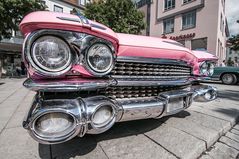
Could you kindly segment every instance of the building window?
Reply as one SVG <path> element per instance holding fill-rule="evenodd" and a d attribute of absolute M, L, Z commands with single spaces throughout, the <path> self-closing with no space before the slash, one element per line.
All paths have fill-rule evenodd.
<path fill-rule="evenodd" d="M 174 31 L 174 18 L 168 18 L 170 19 L 165 19 L 163 22 L 163 32 L 164 34 L 173 33 Z"/>
<path fill-rule="evenodd" d="M 171 9 L 175 8 L 175 0 L 164 0 L 164 9 L 165 11 Z"/>
<path fill-rule="evenodd" d="M 81 5 L 85 5 L 85 0 L 79 0 L 79 4 Z"/>
<path fill-rule="evenodd" d="M 54 6 L 54 12 L 63 12 L 63 8 L 59 6 L 55 5 Z"/>
<path fill-rule="evenodd" d="M 224 28 L 224 24 L 223 15 L 221 13 L 220 22 L 220 29 L 222 33 L 223 36 Z"/>
<path fill-rule="evenodd" d="M 196 1 L 194 0 L 183 0 L 183 4 L 189 3 L 193 1 Z"/>
<path fill-rule="evenodd" d="M 194 50 L 199 50 L 206 51 L 207 49 L 207 38 L 201 38 L 199 39 L 195 39 L 191 41 L 191 49 Z"/>
<path fill-rule="evenodd" d="M 196 26 L 196 11 L 191 11 L 193 12 L 189 12 L 182 15 L 182 29 L 186 29 L 193 28 Z"/>

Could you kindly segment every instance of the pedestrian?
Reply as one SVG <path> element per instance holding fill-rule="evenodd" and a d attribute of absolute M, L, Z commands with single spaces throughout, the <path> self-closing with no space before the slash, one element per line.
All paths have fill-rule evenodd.
<path fill-rule="evenodd" d="M 222 60 L 224 61 L 219 65 L 222 67 L 226 67 L 226 60 Z"/>

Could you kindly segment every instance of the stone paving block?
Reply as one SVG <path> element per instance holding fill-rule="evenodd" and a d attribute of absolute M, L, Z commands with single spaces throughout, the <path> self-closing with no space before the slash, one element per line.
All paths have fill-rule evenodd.
<path fill-rule="evenodd" d="M 236 159 L 236 156 L 237 158 L 239 152 L 236 150 L 222 143 L 217 142 L 215 145 L 208 154 L 210 156 L 214 159 Z"/>
<path fill-rule="evenodd" d="M 236 124 L 234 127 L 234 129 L 239 130 L 239 124 Z"/>
<path fill-rule="evenodd" d="M 199 158 L 202 159 L 213 159 L 213 158 L 206 154 L 207 155 L 203 155 Z"/>
<path fill-rule="evenodd" d="M 163 148 L 145 136 L 141 134 L 139 135 L 134 135 L 121 138 L 116 138 L 109 140 L 104 140 L 99 142 L 104 151 L 110 159 L 123 159 L 121 158 L 128 159 L 145 159 L 162 158 L 175 159 L 176 157 L 171 154 Z"/>
<path fill-rule="evenodd" d="M 47 156 L 39 156 L 38 151 L 39 147 L 37 142 L 33 140 L 23 128 L 13 128 L 11 129 L 6 129 L 1 133 L 0 138 L 0 153 L 1 157 L 8 159 L 17 159 L 21 158 L 26 159 L 41 158 L 47 158 Z"/>
<path fill-rule="evenodd" d="M 219 140 L 221 142 L 237 150 L 238 152 L 239 150 L 239 142 L 237 142 L 227 137 L 222 136 Z"/>
<path fill-rule="evenodd" d="M 103 151 L 100 146 L 96 146 L 94 149 L 89 152 L 89 149 L 91 149 L 90 145 L 88 149 L 87 145 L 86 147 L 81 149 L 77 151 L 77 150 L 73 152 L 63 155 L 55 157 L 55 159 L 70 159 L 68 158 L 75 159 L 108 159 L 108 158 Z"/>
<path fill-rule="evenodd" d="M 146 135 L 168 150 L 173 153 L 180 158 L 191 159 L 197 158 L 202 152 L 206 150 L 205 142 L 194 137 L 186 133 L 174 128 L 167 126 L 169 125 L 165 125 L 158 128 L 156 129 L 146 133 Z"/>
<path fill-rule="evenodd" d="M 233 128 L 233 129 L 230 130 L 230 132 L 235 133 L 233 134 L 239 135 L 239 130 Z"/>
<path fill-rule="evenodd" d="M 234 134 L 230 132 L 227 132 L 225 136 L 229 138 L 238 142 L 239 142 L 239 135 Z"/>
<path fill-rule="evenodd" d="M 184 119 L 172 118 L 171 118 L 165 122 L 165 123 L 171 127 L 173 127 L 188 133 L 206 142 L 207 147 L 209 147 L 215 143 L 218 140 L 219 136 L 219 132 L 217 132 L 217 131 L 203 126 L 192 121 Z"/>
<path fill-rule="evenodd" d="M 211 116 L 224 120 L 228 121 L 232 124 L 230 125 L 235 125 L 237 121 L 237 119 L 239 116 L 239 112 L 236 111 L 231 109 L 218 109 L 220 108 L 212 109 L 205 108 L 194 106 L 192 107 L 190 107 L 189 110 L 191 110 L 205 114 Z"/>
<path fill-rule="evenodd" d="M 202 127 L 207 127 L 207 128 L 215 130 L 221 135 L 226 132 L 230 130 L 231 128 L 230 122 L 217 118 L 200 113 L 192 111 L 193 110 L 189 110 L 190 116 L 188 116 L 184 119 L 194 122 L 196 124 L 204 126 Z"/>
<path fill-rule="evenodd" d="M 9 128 L 19 127 L 22 127 L 22 122 L 27 112 L 24 112 L 20 111 L 22 112 L 17 112 L 13 114 L 13 115 L 6 126 L 7 130 Z"/>
<path fill-rule="evenodd" d="M 6 125 L 8 121 L 9 121 L 13 114 L 16 109 L 16 107 L 8 107 L 4 108 L 0 108 L 0 133 Z"/>
<path fill-rule="evenodd" d="M 107 157 L 104 153 L 100 146 L 98 145 L 97 144 L 92 135 L 87 135 L 82 138 L 77 137 L 67 142 L 61 144 L 53 145 L 51 146 L 52 154 L 52 158 L 90 158 L 99 158 L 106 159 Z"/>

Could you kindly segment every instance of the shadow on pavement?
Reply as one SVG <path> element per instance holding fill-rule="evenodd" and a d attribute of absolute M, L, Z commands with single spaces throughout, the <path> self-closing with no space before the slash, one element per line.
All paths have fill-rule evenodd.
<path fill-rule="evenodd" d="M 45 145 L 39 144 L 39 156 L 42 158 L 56 158 L 67 159 L 78 156 L 82 156 L 87 154 L 96 149 L 97 145 L 97 143 L 101 141 L 114 139 L 121 138 L 128 136 L 131 136 L 145 133 L 152 130 L 157 128 L 163 124 L 169 117 L 184 118 L 190 115 L 190 113 L 185 111 L 184 111 L 172 116 L 159 119 L 149 119 L 133 121 L 118 123 L 117 123 L 109 130 L 104 133 L 96 135 L 86 135 L 82 138 L 77 137 L 65 143 L 54 145 L 48 146 L 50 145 Z"/>
<path fill-rule="evenodd" d="M 218 93 L 218 97 L 222 99 L 227 99 L 237 101 L 239 101 L 239 89 L 238 91 L 234 90 L 220 90 Z"/>
<path fill-rule="evenodd" d="M 239 118 L 238 119 L 239 115 L 239 107 L 238 105 L 238 109 L 232 108 L 224 109 L 226 108 L 218 108 L 214 111 L 221 113 L 222 114 L 224 114 L 231 117 L 235 117 L 236 119 L 236 124 L 238 122 Z"/>

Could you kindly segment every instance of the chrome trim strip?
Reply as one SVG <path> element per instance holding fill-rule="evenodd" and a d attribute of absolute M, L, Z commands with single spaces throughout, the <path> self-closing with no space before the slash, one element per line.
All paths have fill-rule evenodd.
<path fill-rule="evenodd" d="M 164 79 L 165 80 L 155 79 L 150 79 L 144 80 L 138 81 L 140 80 L 126 79 L 97 79 L 99 80 L 93 79 L 85 79 L 81 81 L 75 81 L 77 80 L 71 81 L 65 81 L 57 80 L 59 81 L 51 80 L 37 80 L 27 79 L 23 84 L 25 87 L 33 91 L 52 92 L 69 92 L 87 90 L 93 90 L 101 88 L 105 88 L 111 86 L 181 86 L 190 85 L 194 80 L 195 82 L 195 78 L 191 78 L 174 80 L 170 80 Z"/>
<path fill-rule="evenodd" d="M 131 56 L 118 56 L 116 60 L 116 61 L 125 62 L 141 63 L 159 64 L 165 64 L 185 66 L 189 66 L 186 61 L 178 60 L 170 59 L 154 58 L 137 57 L 135 57 Z"/>
<path fill-rule="evenodd" d="M 69 92 L 87 90 L 93 90 L 101 88 L 105 88 L 111 85 L 116 85 L 116 82 L 113 80 L 84 80 L 80 82 L 74 81 L 35 81 L 29 78 L 23 84 L 25 87 L 33 91 L 52 92 Z"/>

